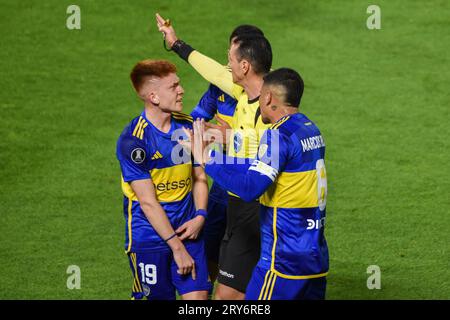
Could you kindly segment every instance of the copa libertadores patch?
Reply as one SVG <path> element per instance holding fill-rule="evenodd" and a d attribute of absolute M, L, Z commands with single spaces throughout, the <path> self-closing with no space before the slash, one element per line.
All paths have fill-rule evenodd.
<path fill-rule="evenodd" d="M 131 154 L 131 158 L 134 163 L 138 164 L 142 163 L 145 159 L 146 155 L 145 151 L 141 148 L 136 148 L 132 150 Z"/>

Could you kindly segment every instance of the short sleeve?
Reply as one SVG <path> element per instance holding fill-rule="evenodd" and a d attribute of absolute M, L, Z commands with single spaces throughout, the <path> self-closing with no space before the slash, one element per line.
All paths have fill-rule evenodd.
<path fill-rule="evenodd" d="M 123 178 L 125 182 L 130 182 L 134 180 L 150 179 L 150 166 L 149 151 L 142 140 L 126 135 L 121 135 L 117 143 L 117 147 L 116 154 L 120 164 Z"/>

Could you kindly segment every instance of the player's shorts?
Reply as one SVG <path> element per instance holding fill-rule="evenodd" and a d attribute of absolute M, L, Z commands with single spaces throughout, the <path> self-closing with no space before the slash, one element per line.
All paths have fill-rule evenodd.
<path fill-rule="evenodd" d="M 128 253 L 129 262 L 133 275 L 132 299 L 142 299 L 145 297 L 149 300 L 176 300 L 176 291 L 181 295 L 195 291 L 209 291 L 212 285 L 208 279 L 208 272 L 203 239 L 199 239 L 194 241 L 185 241 L 184 243 L 187 250 L 195 262 L 196 276 L 196 280 L 192 280 L 192 274 L 180 275 L 176 272 L 178 268 L 173 257 L 172 251 L 154 252 L 140 252 L 136 253 L 132 252 Z"/>
<path fill-rule="evenodd" d="M 208 203 L 207 209 L 208 213 L 203 232 L 205 243 L 206 254 L 208 261 L 212 261 L 218 264 L 219 258 L 220 246 L 225 233 L 226 225 L 226 214 L 227 206 L 219 202 L 212 198 L 209 198 Z"/>
<path fill-rule="evenodd" d="M 247 300 L 325 300 L 326 282 L 326 277 L 315 278 L 311 279 L 287 279 L 276 275 L 267 268 L 264 268 L 258 265 L 254 270 L 252 277 L 248 285 L 245 298 Z"/>
<path fill-rule="evenodd" d="M 227 210 L 227 227 L 221 245 L 219 261 L 219 269 L 218 282 L 222 284 L 233 288 L 245 294 L 245 292 L 253 270 L 259 260 L 260 252 L 260 235 L 259 212 L 260 207 L 259 202 L 255 201 L 251 202 L 246 202 L 237 197 L 229 196 L 229 200 Z"/>

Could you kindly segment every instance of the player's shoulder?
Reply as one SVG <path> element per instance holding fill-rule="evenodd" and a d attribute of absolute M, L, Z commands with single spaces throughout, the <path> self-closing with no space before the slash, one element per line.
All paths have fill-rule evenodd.
<path fill-rule="evenodd" d="M 149 125 L 148 121 L 141 115 L 138 116 L 132 119 L 122 132 L 120 138 L 128 138 L 140 140 L 144 140 L 145 134 Z"/>
<path fill-rule="evenodd" d="M 177 124 L 186 126 L 191 127 L 193 123 L 193 117 L 190 115 L 180 112 L 172 112 L 172 117 Z"/>
<path fill-rule="evenodd" d="M 144 135 L 145 129 L 148 125 L 147 121 L 141 116 L 137 116 L 130 121 L 124 129 L 120 135 L 117 141 L 116 149 L 116 153 L 119 160 L 122 159 L 128 155 L 133 153 L 133 150 L 144 150 L 141 152 L 145 152 L 148 148 L 145 142 Z"/>
<path fill-rule="evenodd" d="M 279 130 L 280 134 L 288 136 L 299 135 L 305 135 L 307 136 L 313 134 L 317 134 L 319 131 L 315 123 L 311 120 L 305 115 L 301 113 L 291 114 L 280 119 L 269 128 L 275 131 L 275 129 Z"/>

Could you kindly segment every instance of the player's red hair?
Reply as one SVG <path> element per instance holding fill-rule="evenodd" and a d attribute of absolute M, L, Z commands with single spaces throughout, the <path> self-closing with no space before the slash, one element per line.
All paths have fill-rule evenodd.
<path fill-rule="evenodd" d="M 172 73 L 176 73 L 176 66 L 172 63 L 166 60 L 151 60 L 149 59 L 138 62 L 133 68 L 130 75 L 131 80 L 136 91 L 139 92 L 144 81 L 146 77 L 156 77 L 161 78 L 166 76 Z"/>

